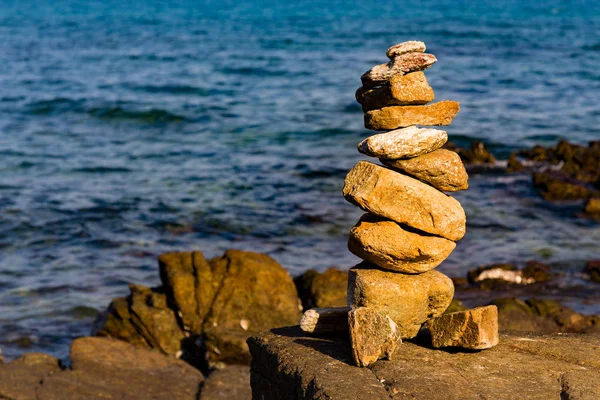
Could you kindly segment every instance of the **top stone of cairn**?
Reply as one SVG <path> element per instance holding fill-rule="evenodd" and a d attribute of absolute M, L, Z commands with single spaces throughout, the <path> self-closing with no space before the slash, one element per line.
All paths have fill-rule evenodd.
<path fill-rule="evenodd" d="M 396 57 L 404 54 L 414 52 L 423 53 L 426 49 L 425 43 L 420 41 L 408 41 L 389 47 L 386 54 L 389 59 L 392 60 Z"/>

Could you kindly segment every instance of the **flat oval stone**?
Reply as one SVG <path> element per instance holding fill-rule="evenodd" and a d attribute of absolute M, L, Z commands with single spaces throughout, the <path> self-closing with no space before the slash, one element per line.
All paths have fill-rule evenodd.
<path fill-rule="evenodd" d="M 432 270 L 422 274 L 412 275 L 384 271 L 366 263 L 362 263 L 349 270 L 348 295 L 348 305 L 355 308 L 360 307 L 368 307 L 382 312 L 389 316 L 398 326 L 403 339 L 415 337 L 419 331 L 423 323 L 429 319 L 442 315 L 451 302 L 454 292 L 454 287 L 451 279 L 439 272 Z"/>
<path fill-rule="evenodd" d="M 466 229 L 466 217 L 463 209 L 457 200 L 424 183 L 395 171 L 366 161 L 359 161 L 347 175 L 343 189 L 343 193 L 346 200 L 366 211 L 379 216 L 430 234 L 437 235 L 455 241 L 460 239 L 464 236 Z"/>
<path fill-rule="evenodd" d="M 395 222 L 383 219 L 366 213 L 350 231 L 348 247 L 352 253 L 366 261 L 388 270 L 405 273 L 414 274 L 423 273 L 436 267 L 444 261 L 456 247 L 456 242 L 435 236 L 422 235 L 405 230 Z"/>
<path fill-rule="evenodd" d="M 394 160 L 382 158 L 380 161 L 387 166 L 399 170 L 424 182 L 428 183 L 438 189 L 444 191 L 453 192 L 468 189 L 468 175 L 460 157 L 456 152 L 444 149 L 436 149 L 438 150 L 421 155 L 417 157 L 403 160 L 397 159 Z"/>
<path fill-rule="evenodd" d="M 387 130 L 396 129 L 413 125 L 432 126 L 438 126 L 449 125 L 460 110 L 460 103 L 453 101 L 441 101 L 441 102 L 420 106 L 391 106 L 367 112 L 364 117 L 365 128 L 373 130 Z"/>
<path fill-rule="evenodd" d="M 438 149 L 446 143 L 448 139 L 446 132 L 441 130 L 421 128 L 415 126 L 391 131 L 371 136 L 362 141 L 358 146 L 358 151 L 372 157 L 388 159 L 400 159 L 416 157 L 426 153 L 430 153 Z"/>
<path fill-rule="evenodd" d="M 389 47 L 386 53 L 387 57 L 391 60 L 395 57 L 408 53 L 414 52 L 423 53 L 426 49 L 425 43 L 421 41 L 408 41 Z"/>

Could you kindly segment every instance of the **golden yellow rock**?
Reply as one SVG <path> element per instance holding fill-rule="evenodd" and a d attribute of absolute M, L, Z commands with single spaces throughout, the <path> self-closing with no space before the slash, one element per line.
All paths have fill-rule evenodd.
<path fill-rule="evenodd" d="M 436 267 L 447 258 L 456 246 L 455 242 L 435 236 L 422 235 L 404 230 L 397 223 L 366 213 L 350 231 L 348 247 L 352 253 L 366 261 L 388 270 L 405 273 L 423 273 Z"/>
<path fill-rule="evenodd" d="M 437 60 L 435 56 L 430 54 L 415 52 L 410 52 L 395 57 L 387 63 L 374 66 L 368 71 L 361 76 L 362 85 L 366 88 L 382 85 L 389 81 L 394 75 L 404 75 L 412 72 L 425 70 L 435 63 Z"/>
<path fill-rule="evenodd" d="M 344 184 L 343 192 L 345 199 L 366 211 L 376 215 L 416 229 L 425 232 L 455 241 L 460 239 L 464 236 L 466 229 L 466 216 L 459 202 L 453 198 L 424 183 L 395 171 L 366 161 L 359 161 L 348 174 Z"/>
<path fill-rule="evenodd" d="M 460 108 L 460 103 L 453 101 L 443 101 L 423 106 L 391 106 L 367 112 L 364 117 L 365 127 L 372 130 L 385 130 L 396 129 L 413 125 L 432 126 L 449 125 L 457 114 Z"/>
<path fill-rule="evenodd" d="M 381 159 L 381 162 L 387 166 L 401 171 L 431 185 L 440 190 L 452 192 L 468 189 L 468 175 L 460 156 L 455 152 L 444 149 L 439 149 L 432 152 L 408 159 Z"/>
<path fill-rule="evenodd" d="M 388 316 L 384 313 L 377 310 L 365 307 L 360 307 L 350 311 L 347 316 L 352 352 L 355 363 L 360 367 L 366 367 L 382 358 L 392 359 L 392 355 L 396 349 L 402 342 L 397 324 Z"/>
<path fill-rule="evenodd" d="M 451 302 L 454 292 L 454 287 L 451 279 L 439 272 L 432 270 L 421 274 L 413 275 L 384 271 L 372 265 L 362 263 L 350 269 L 348 287 L 348 306 L 353 307 L 369 307 L 386 314 L 397 324 L 402 338 L 411 338 L 417 335 L 423 323 L 429 319 L 442 315 Z"/>
<path fill-rule="evenodd" d="M 428 321 L 428 328 L 431 334 L 432 340 L 433 347 L 457 347 L 480 350 L 490 348 L 498 344 L 499 340 L 498 331 L 498 311 L 495 305 L 482 307 L 446 314 Z"/>
<path fill-rule="evenodd" d="M 360 87 L 356 92 L 356 99 L 362 106 L 364 112 L 388 106 L 399 105 L 424 105 L 434 100 L 434 91 L 428 83 L 424 73 L 419 71 L 403 75 L 394 75 L 387 84 L 371 88 Z"/>

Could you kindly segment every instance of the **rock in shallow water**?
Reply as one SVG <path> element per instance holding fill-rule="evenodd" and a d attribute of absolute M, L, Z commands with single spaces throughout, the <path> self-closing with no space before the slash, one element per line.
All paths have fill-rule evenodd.
<path fill-rule="evenodd" d="M 395 130 L 384 133 L 371 136 L 359 143 L 358 148 L 359 152 L 372 157 L 388 159 L 402 159 L 416 157 L 433 151 L 441 147 L 448 139 L 447 132 L 434 129 L 424 129 L 412 126 L 407 128 Z"/>
<path fill-rule="evenodd" d="M 439 149 L 427 154 L 405 160 L 397 160 L 381 159 L 381 162 L 387 166 L 401 171 L 431 185 L 440 190 L 451 192 L 468 189 L 468 175 L 464 165 L 459 155 L 455 152 L 443 149 Z"/>
<path fill-rule="evenodd" d="M 437 348 L 442 347 L 458 347 L 468 349 L 480 350 L 490 348 L 498 344 L 498 312 L 497 307 L 492 305 L 446 314 L 428 321 L 427 326 L 431 335 L 433 346 Z"/>
<path fill-rule="evenodd" d="M 361 87 L 356 91 L 355 96 L 356 100 L 362 105 L 363 112 L 365 112 L 389 106 L 418 105 L 424 105 L 434 100 L 434 92 L 427 80 L 423 72 L 415 72 L 405 75 L 396 75 L 391 78 L 389 82 L 383 85 L 370 88 Z"/>
<path fill-rule="evenodd" d="M 457 114 L 460 108 L 459 103 L 454 101 L 441 101 L 441 102 L 420 106 L 391 106 L 366 112 L 364 119 L 365 128 L 373 130 L 385 130 L 396 129 L 413 125 L 432 126 L 449 125 Z"/>
<path fill-rule="evenodd" d="M 361 307 L 352 310 L 347 314 L 353 358 L 357 366 L 362 367 L 366 367 L 382 358 L 392 359 L 392 356 L 396 349 L 402 342 L 399 329 L 395 322 L 388 316 L 384 313 L 368 307 Z"/>
<path fill-rule="evenodd" d="M 390 316 L 399 327 L 402 338 L 411 338 L 416 336 L 424 322 L 433 317 L 441 315 L 450 304 L 454 293 L 454 287 L 451 279 L 435 270 L 416 275 L 410 275 L 385 271 L 364 262 L 349 270 L 348 293 L 348 305 L 352 307 L 369 307 L 380 311 Z"/>
<path fill-rule="evenodd" d="M 365 161 L 361 161 L 348 173 L 344 184 L 343 193 L 346 200 L 373 214 L 428 233 L 441 236 L 454 241 L 461 239 L 465 235 L 466 225 L 466 216 L 459 202 L 430 186 L 393 170 Z"/>
<path fill-rule="evenodd" d="M 425 70 L 435 63 L 437 60 L 435 56 L 431 54 L 420 53 L 416 52 L 410 52 L 395 57 L 388 63 L 377 65 L 372 68 L 361 76 L 363 87 L 368 88 L 380 85 L 385 84 L 395 75 L 404 75 L 412 72 Z"/>
<path fill-rule="evenodd" d="M 456 247 L 456 243 L 447 239 L 407 231 L 395 222 L 383 219 L 374 215 L 366 214 L 361 219 L 350 231 L 348 247 L 352 253 L 366 261 L 377 265 L 382 268 L 392 271 L 413 274 L 425 272 L 434 268 L 444 261 Z"/>

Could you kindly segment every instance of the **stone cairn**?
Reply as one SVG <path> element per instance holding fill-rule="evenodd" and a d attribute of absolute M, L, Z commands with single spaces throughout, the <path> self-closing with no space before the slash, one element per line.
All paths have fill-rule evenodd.
<path fill-rule="evenodd" d="M 441 148 L 449 138 L 444 130 L 417 127 L 449 125 L 459 110 L 459 102 L 445 101 L 429 104 L 435 96 L 423 72 L 437 61 L 434 55 L 425 53 L 425 43 L 417 41 L 409 41 L 390 47 L 387 51 L 389 62 L 375 66 L 361 76 L 362 86 L 355 92 L 365 114 L 364 119 L 366 129 L 386 132 L 373 135 L 360 142 L 357 149 L 365 155 L 379 159 L 382 165 L 362 160 L 347 174 L 343 190 L 345 199 L 366 212 L 350 231 L 348 249 L 365 261 L 349 270 L 348 293 L 348 308 L 311 309 L 301 319 L 301 328 L 306 332 L 314 334 L 349 332 L 354 360 L 358 366 L 367 366 L 381 358 L 390 358 L 403 339 L 414 338 L 424 326 L 429 331 L 433 347 L 455 347 L 481 350 L 498 344 L 498 320 L 496 306 L 488 306 L 444 315 L 454 296 L 454 287 L 451 279 L 434 269 L 448 257 L 466 231 L 466 216 L 459 202 L 444 193 L 468 189 L 468 176 L 460 157 L 454 152 Z"/>

